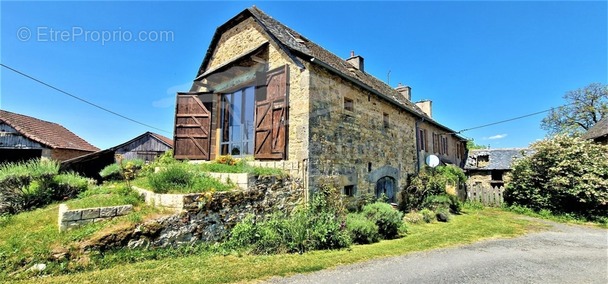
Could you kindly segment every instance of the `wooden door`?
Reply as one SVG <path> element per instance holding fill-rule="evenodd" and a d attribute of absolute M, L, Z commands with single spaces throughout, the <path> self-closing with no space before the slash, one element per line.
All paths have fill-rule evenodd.
<path fill-rule="evenodd" d="M 255 135 L 254 157 L 257 159 L 286 159 L 288 124 L 288 102 L 289 78 L 288 65 L 286 65 L 270 71 L 266 74 L 265 79 L 260 85 L 256 86 Z"/>
<path fill-rule="evenodd" d="M 209 150 L 210 152 L 210 137 L 211 113 L 199 98 L 202 95 L 212 95 L 210 94 L 177 94 L 174 142 L 174 157 L 177 159 L 210 160 Z"/>

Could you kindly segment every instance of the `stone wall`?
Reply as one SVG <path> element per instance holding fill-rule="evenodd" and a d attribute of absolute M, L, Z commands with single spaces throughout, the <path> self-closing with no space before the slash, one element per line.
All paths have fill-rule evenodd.
<path fill-rule="evenodd" d="M 225 31 L 221 36 L 214 50 L 208 66 L 208 70 L 227 64 L 263 43 L 269 42 L 268 53 L 268 71 L 285 65 L 289 65 L 289 98 L 287 148 L 287 159 L 290 163 L 289 165 L 306 163 L 308 156 L 309 130 L 308 124 L 310 115 L 309 86 L 310 81 L 308 69 L 301 69 L 297 67 L 285 52 L 278 47 L 269 37 L 260 25 L 250 18 Z M 290 170 L 290 174 L 303 180 L 307 180 L 306 172 L 302 171 L 294 171 Z M 214 153 L 219 152 L 219 138 L 211 148 Z M 283 169 L 284 164 L 278 165 L 270 162 L 269 166 L 276 166 Z M 219 130 L 213 130 L 215 135 L 219 137 Z"/>
<path fill-rule="evenodd" d="M 310 133 L 310 185 L 314 189 L 317 177 L 327 175 L 342 176 L 344 185 L 355 185 L 357 194 L 374 193 L 377 179 L 387 175 L 397 180 L 396 190 L 406 184 L 407 175 L 416 171 L 415 117 L 386 101 L 316 66 L 308 64 L 310 71 L 310 90 L 311 112 L 309 129 Z M 353 102 L 353 112 L 344 108 L 345 97 Z M 388 127 L 384 127 L 384 114 L 388 114 Z"/>
<path fill-rule="evenodd" d="M 59 208 L 58 221 L 59 231 L 64 231 L 70 229 L 79 227 L 93 222 L 97 222 L 107 220 L 130 213 L 133 209 L 133 205 L 128 205 L 105 207 L 101 207 L 69 210 L 67 205 L 61 204 Z"/>
<path fill-rule="evenodd" d="M 213 242 L 221 240 L 228 236 L 230 229 L 247 215 L 252 214 L 259 218 L 277 211 L 290 212 L 297 206 L 303 203 L 303 190 L 301 181 L 288 178 L 268 177 L 259 177 L 248 190 L 241 190 L 224 192 L 193 194 L 183 195 L 183 211 L 178 214 L 150 221 L 143 224 L 91 240 L 84 248 L 103 250 L 122 247 L 157 247 L 172 246 L 200 241 Z"/>
<path fill-rule="evenodd" d="M 82 156 L 88 154 L 92 153 L 91 151 L 87 151 L 68 149 L 52 149 L 51 152 L 50 158 L 55 160 L 62 161 Z"/>
<path fill-rule="evenodd" d="M 462 147 L 466 146 L 466 141 L 462 141 L 455 136 L 446 132 L 446 130 L 440 128 L 430 123 L 426 122 L 419 123 L 419 128 L 426 130 L 426 136 L 427 146 L 428 151 L 420 150 L 420 165 L 421 167 L 425 165 L 425 160 L 427 156 L 432 154 L 438 156 L 443 162 L 448 161 L 455 165 L 459 167 L 463 166 L 467 156 L 467 152 L 461 153 L 458 152 L 458 144 L 463 144 Z M 438 149 L 434 149 L 433 144 L 433 134 L 438 134 L 447 138 L 448 145 L 447 154 L 440 154 Z M 438 147 L 440 147 L 441 143 L 437 142 Z"/>

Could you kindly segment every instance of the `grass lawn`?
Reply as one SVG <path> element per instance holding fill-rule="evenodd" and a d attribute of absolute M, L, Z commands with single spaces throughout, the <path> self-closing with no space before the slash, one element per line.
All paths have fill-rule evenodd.
<path fill-rule="evenodd" d="M 333 267 L 338 265 L 347 264 L 383 257 L 407 254 L 413 252 L 465 244 L 485 239 L 515 237 L 530 231 L 544 228 L 541 224 L 519 218 L 517 214 L 494 208 L 464 210 L 463 214 L 455 217 L 448 223 L 437 223 L 417 225 L 410 225 L 409 234 L 404 238 L 385 241 L 369 245 L 354 245 L 349 250 L 327 251 L 318 251 L 302 254 L 287 254 L 263 256 L 253 255 L 222 255 L 204 252 L 199 255 L 166 258 L 119 265 L 106 269 L 65 275 L 31 279 L 31 283 L 81 283 L 94 282 L 117 283 L 147 282 L 158 283 L 213 283 L 244 282 L 267 278 L 277 275 L 283 276 L 297 273 L 315 271 Z"/>

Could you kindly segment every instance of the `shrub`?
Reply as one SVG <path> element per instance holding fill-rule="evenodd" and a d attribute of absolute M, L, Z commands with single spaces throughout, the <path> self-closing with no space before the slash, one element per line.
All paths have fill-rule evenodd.
<path fill-rule="evenodd" d="M 440 195 L 444 195 L 446 192 L 446 183 L 450 183 L 457 184 L 465 181 L 466 177 L 462 169 L 452 165 L 448 165 L 446 166 L 440 166 L 436 168 L 424 167 L 417 175 L 408 177 L 408 185 L 401 191 L 401 195 L 399 207 L 403 211 L 407 212 L 411 210 L 419 210 L 423 208 L 425 201 L 429 196 Z"/>
<path fill-rule="evenodd" d="M 247 216 L 232 229 L 229 240 L 226 242 L 226 246 L 231 249 L 246 248 L 255 253 L 264 253 L 297 252 L 301 253 L 311 250 L 344 248 L 350 246 L 351 239 L 344 223 L 344 216 L 338 213 L 337 209 L 328 205 L 329 203 L 325 199 L 328 195 L 316 193 L 309 206 L 295 210 L 291 215 L 276 213 L 269 216 L 257 223 L 253 216 Z"/>
<path fill-rule="evenodd" d="M 215 161 L 217 164 L 221 164 L 233 166 L 238 164 L 236 163 L 239 163 L 239 160 L 234 158 L 230 155 L 223 155 L 216 158 Z"/>
<path fill-rule="evenodd" d="M 347 215 L 346 226 L 350 234 L 352 241 L 359 244 L 366 244 L 378 242 L 380 238 L 378 231 L 378 226 L 375 222 L 368 219 L 363 215 L 358 213 L 351 213 Z"/>
<path fill-rule="evenodd" d="M 81 192 L 83 192 L 87 190 L 89 186 L 95 183 L 95 181 L 82 177 L 75 173 L 71 172 L 70 173 L 60 174 L 53 178 L 53 191 L 54 199 L 57 200 L 65 199 L 77 196 Z"/>
<path fill-rule="evenodd" d="M 382 237 L 386 239 L 390 239 L 398 236 L 398 230 L 402 223 L 402 213 L 396 210 L 389 204 L 380 202 L 377 202 L 372 204 L 366 205 L 363 209 L 362 214 L 367 218 L 372 221 L 377 225 L 379 229 L 379 233 Z"/>
<path fill-rule="evenodd" d="M 117 163 L 113 163 L 103 168 L 99 173 L 100 176 L 105 180 L 118 180 L 122 179 L 121 170 L 121 166 Z"/>
<path fill-rule="evenodd" d="M 345 199 L 346 207 L 349 212 L 360 212 L 363 208 L 365 206 L 372 203 L 376 202 L 377 200 L 376 196 L 374 194 L 366 193 L 365 194 L 361 194 L 356 196 L 346 197 Z"/>
<path fill-rule="evenodd" d="M 403 221 L 404 223 L 415 224 L 419 224 L 423 222 L 423 215 L 420 213 L 416 211 L 411 211 L 411 212 L 404 214 Z"/>
<path fill-rule="evenodd" d="M 420 211 L 421 216 L 422 214 L 422 219 L 427 223 L 431 223 L 435 221 L 436 219 L 436 217 L 435 212 L 426 208 Z"/>
<path fill-rule="evenodd" d="M 451 217 L 449 210 L 445 208 L 440 208 L 436 213 L 436 217 L 437 221 L 444 222 L 450 222 L 448 221 L 452 218 Z"/>
<path fill-rule="evenodd" d="M 592 220 L 608 216 L 608 146 L 596 144 L 590 141 L 563 135 L 559 135 L 553 138 L 534 143 L 531 147 L 535 152 L 515 162 L 512 172 L 513 179 L 506 187 L 504 197 L 508 205 L 518 205 L 528 207 L 536 211 L 545 209 L 557 214 L 574 214 Z"/>
<path fill-rule="evenodd" d="M 58 174 L 59 165 L 56 161 L 43 159 L 36 159 L 24 162 L 14 163 L 8 163 L 0 165 L 0 214 L 5 213 L 15 213 L 44 205 L 50 203 L 53 199 L 53 190 L 51 186 L 53 177 Z"/>
<path fill-rule="evenodd" d="M 173 190 L 179 190 L 185 188 L 191 188 L 194 183 L 194 174 L 188 171 L 185 165 L 181 164 L 173 164 L 169 165 L 157 173 L 153 174 L 148 177 L 148 181 L 154 192 L 159 193 L 166 193 Z"/>

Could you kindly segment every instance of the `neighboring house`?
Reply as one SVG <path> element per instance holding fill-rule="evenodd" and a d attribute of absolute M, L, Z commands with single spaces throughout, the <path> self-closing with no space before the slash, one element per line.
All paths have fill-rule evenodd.
<path fill-rule="evenodd" d="M 100 150 L 60 125 L 28 116 L 0 110 L 0 163 L 9 162 L 22 161 L 35 158 L 47 158 L 62 161 Z"/>
<path fill-rule="evenodd" d="M 466 141 L 452 130 L 431 118 L 431 101 L 411 103 L 411 89 L 404 85 L 395 89 L 365 72 L 363 57 L 353 54 L 345 60 L 324 49 L 256 8 L 252 7 L 244 10 L 216 30 L 190 91 L 177 94 L 174 142 L 176 159 L 212 160 L 220 155 L 253 156 L 257 165 L 283 167 L 302 180 L 307 187 L 315 189 L 318 176 L 327 175 L 339 176 L 345 193 L 351 195 L 365 193 L 385 194 L 392 198 L 406 184 L 408 175 L 416 173 L 429 153 L 437 153 L 444 162 L 460 165 L 464 164 Z"/>
<path fill-rule="evenodd" d="M 598 143 L 606 145 L 608 145 L 608 115 L 606 115 L 592 127 L 584 134 L 581 136 L 585 139 L 591 139 Z"/>
<path fill-rule="evenodd" d="M 482 185 L 484 187 L 501 187 L 510 181 L 510 172 L 514 161 L 524 156 L 532 154 L 532 150 L 521 148 L 515 148 L 511 149 L 481 149 L 469 150 L 467 160 L 464 168 L 468 179 L 467 184 L 470 186 Z"/>
<path fill-rule="evenodd" d="M 147 132 L 122 144 L 100 151 L 65 161 L 61 164 L 61 169 L 71 171 L 77 172 L 84 176 L 101 180 L 99 173 L 103 168 L 115 162 L 115 157 L 118 153 L 125 159 L 141 159 L 148 162 L 161 155 L 167 151 L 173 149 L 173 141 L 165 136 L 150 132 Z"/>

